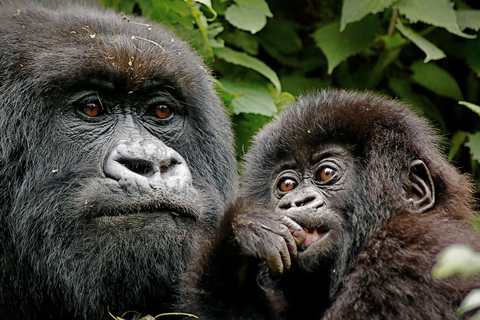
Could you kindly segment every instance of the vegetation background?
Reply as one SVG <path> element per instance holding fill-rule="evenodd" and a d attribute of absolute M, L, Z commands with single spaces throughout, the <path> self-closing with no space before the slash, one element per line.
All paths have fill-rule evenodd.
<path fill-rule="evenodd" d="M 462 171 L 472 173 L 478 186 L 480 181 L 480 39 L 476 34 L 480 27 L 480 2 L 475 0 L 287 0 L 103 0 L 103 4 L 129 15 L 142 15 L 169 26 L 192 45 L 204 58 L 215 74 L 217 89 L 232 117 L 237 140 L 237 152 L 239 159 L 248 147 L 251 135 L 288 103 L 294 101 L 296 96 L 327 87 L 374 91 L 405 100 L 422 115 L 430 119 L 432 123 L 445 138 L 445 153 Z"/>
<path fill-rule="evenodd" d="M 217 0 L 102 0 L 103 4 L 131 16 L 128 21 L 135 23 L 133 15 L 145 16 L 169 26 L 181 37 L 192 45 L 214 72 L 217 89 L 231 115 L 236 137 L 237 154 L 239 161 L 248 147 L 252 135 L 286 105 L 294 101 L 296 96 L 329 87 L 359 90 L 371 90 L 406 101 L 418 114 L 428 118 L 444 139 L 445 154 L 459 169 L 472 175 L 480 188 L 480 63 L 480 0 Z M 458 273 L 466 277 L 480 271 L 480 254 L 463 247 L 452 247 L 441 255 L 434 273 L 439 278 Z M 472 291 L 458 312 L 462 313 L 480 307 L 480 289 Z"/>

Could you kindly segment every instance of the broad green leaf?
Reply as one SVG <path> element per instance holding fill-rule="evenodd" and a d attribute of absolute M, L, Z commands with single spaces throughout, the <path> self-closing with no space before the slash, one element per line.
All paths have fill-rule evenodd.
<path fill-rule="evenodd" d="M 246 113 L 254 113 L 268 116 L 272 116 L 277 113 L 277 110 L 274 101 L 271 96 L 268 89 L 264 84 L 255 82 L 248 82 L 240 83 L 232 81 L 228 79 L 222 79 L 221 82 L 224 88 L 233 94 L 238 97 L 233 99 L 231 103 L 233 114 Z"/>
<path fill-rule="evenodd" d="M 259 40 L 258 36 L 255 36 L 249 33 L 235 29 L 233 31 L 222 34 L 222 38 L 229 44 L 240 49 L 248 54 L 253 55 L 258 55 Z"/>
<path fill-rule="evenodd" d="M 474 38 L 476 37 L 462 32 L 457 24 L 455 11 L 453 8 L 455 4 L 447 0 L 399 0 L 396 6 L 402 14 L 406 16 L 411 23 L 422 22 L 447 29 L 451 33 L 466 38 Z"/>
<path fill-rule="evenodd" d="M 312 92 L 312 91 L 331 86 L 331 80 L 322 80 L 317 77 L 313 78 L 307 77 L 302 74 L 293 74 L 281 76 L 282 89 L 295 95 L 299 95 L 304 94 L 307 92 Z"/>
<path fill-rule="evenodd" d="M 476 105 L 475 104 L 464 101 L 459 101 L 458 103 L 461 105 L 465 106 L 479 115 L 480 115 L 480 106 Z"/>
<path fill-rule="evenodd" d="M 426 63 L 431 60 L 436 60 L 441 59 L 446 57 L 445 53 L 433 44 L 409 28 L 404 26 L 399 20 L 396 25 L 396 27 L 404 36 L 410 40 L 426 54 L 424 61 Z"/>
<path fill-rule="evenodd" d="M 259 12 L 263 14 L 267 17 L 268 17 L 272 18 L 273 16 L 266 1 L 264 0 L 235 0 L 235 1 L 239 6 L 250 7 Z"/>
<path fill-rule="evenodd" d="M 474 289 L 467 295 L 461 304 L 458 310 L 459 313 L 461 314 L 480 308 L 480 289 Z M 477 317 L 480 315 L 478 314 L 475 316 Z"/>
<path fill-rule="evenodd" d="M 460 88 L 456 80 L 446 71 L 433 63 L 424 63 L 420 61 L 415 61 L 411 67 L 413 74 L 412 79 L 417 83 L 435 93 L 439 95 L 451 98 L 457 100 L 462 100 L 463 96 Z"/>
<path fill-rule="evenodd" d="M 392 49 L 400 47 L 404 45 L 409 41 L 403 37 L 400 33 L 395 32 L 392 36 L 385 35 L 380 37 L 385 44 L 385 49 L 389 50 Z"/>
<path fill-rule="evenodd" d="M 236 154 L 241 157 L 246 151 L 250 147 L 252 135 L 259 131 L 272 117 L 263 116 L 258 114 L 248 113 L 242 113 L 237 115 L 232 116 L 233 126 L 235 132 L 236 144 Z"/>
<path fill-rule="evenodd" d="M 379 84 L 383 77 L 383 70 L 386 68 L 397 59 L 400 53 L 401 49 L 400 48 L 396 48 L 392 50 L 386 50 L 379 55 L 377 62 L 372 71 L 371 69 L 370 75 L 366 84 L 366 88 L 374 88 Z"/>
<path fill-rule="evenodd" d="M 467 42 L 465 48 L 465 59 L 469 66 L 476 72 L 477 76 L 479 76 L 480 78 L 480 54 L 479 56 L 480 48 L 480 38 L 476 38 L 478 39 L 472 40 Z"/>
<path fill-rule="evenodd" d="M 474 159 L 480 162 L 480 132 L 477 132 L 473 134 L 468 134 L 469 141 L 464 144 L 470 149 L 470 152 L 473 158 Z"/>
<path fill-rule="evenodd" d="M 291 103 L 295 102 L 295 98 L 291 93 L 287 92 L 282 92 L 279 94 L 277 94 L 276 89 L 270 84 L 267 85 L 271 96 L 273 100 L 277 110 L 280 110 L 286 106 L 291 104 Z"/>
<path fill-rule="evenodd" d="M 249 31 L 253 34 L 258 32 L 265 26 L 267 21 L 266 17 L 273 17 L 273 16 L 268 7 L 267 3 L 263 0 L 235 0 L 236 4 L 233 4 L 225 10 L 225 17 L 228 22 L 237 28 L 243 30 Z"/>
<path fill-rule="evenodd" d="M 334 68 L 349 57 L 367 49 L 374 43 L 376 34 L 380 27 L 380 22 L 376 16 L 369 16 L 361 21 L 350 24 L 348 26 L 342 33 L 340 30 L 340 21 L 333 22 L 320 28 L 312 35 L 317 45 L 324 53 L 328 62 L 328 73 L 331 74 Z"/>
<path fill-rule="evenodd" d="M 457 131 L 452 137 L 450 141 L 451 146 L 449 151 L 448 158 L 451 162 L 465 141 L 467 137 L 467 133 L 464 131 Z"/>
<path fill-rule="evenodd" d="M 480 272 L 480 253 L 474 251 L 468 246 L 460 244 L 455 244 L 448 247 L 438 254 L 436 258 L 437 262 L 432 271 L 433 276 L 440 279 L 446 278 L 458 274 L 463 277 L 466 278 Z"/>
<path fill-rule="evenodd" d="M 297 26 L 287 20 L 272 19 L 262 31 L 259 35 L 263 46 L 266 42 L 278 50 L 277 51 L 284 55 L 292 55 L 301 51 L 303 47 L 302 41 L 296 30 Z"/>
<path fill-rule="evenodd" d="M 473 10 L 459 9 L 456 13 L 456 17 L 457 23 L 461 31 L 468 28 L 477 31 L 480 29 L 480 10 Z"/>
<path fill-rule="evenodd" d="M 221 48 L 215 48 L 214 52 L 217 57 L 226 61 L 230 63 L 242 66 L 248 68 L 252 69 L 261 74 L 271 81 L 276 88 L 278 95 L 281 91 L 281 85 L 276 73 L 269 67 L 263 62 L 258 59 L 248 55 L 245 53 L 236 51 L 232 49 L 227 47 Z"/>
<path fill-rule="evenodd" d="M 359 21 L 364 17 L 370 13 L 375 14 L 382 11 L 386 8 L 390 7 L 395 0 L 344 0 L 342 8 L 341 21 L 341 26 L 340 31 L 344 30 L 347 24 L 354 22 Z"/>
<path fill-rule="evenodd" d="M 410 103 L 412 108 L 418 113 L 424 114 L 426 116 L 437 121 L 442 128 L 446 127 L 445 126 L 444 119 L 438 108 L 424 95 L 414 92 L 411 87 L 411 84 L 408 80 L 399 78 L 392 78 L 389 83 L 390 89 L 397 95 L 408 103 Z"/>

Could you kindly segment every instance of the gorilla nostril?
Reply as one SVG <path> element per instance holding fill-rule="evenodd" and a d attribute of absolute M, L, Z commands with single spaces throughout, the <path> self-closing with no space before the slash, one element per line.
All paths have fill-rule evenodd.
<path fill-rule="evenodd" d="M 285 210 L 287 210 L 291 208 L 292 207 L 290 203 L 291 202 L 285 202 L 287 203 L 283 203 L 279 204 L 278 208 Z"/>
<path fill-rule="evenodd" d="M 159 169 L 161 173 L 163 173 L 167 171 L 172 167 L 179 163 L 180 162 L 176 159 L 174 158 L 170 158 L 164 160 L 159 163 Z"/>
<path fill-rule="evenodd" d="M 305 205 L 315 200 L 315 197 L 313 196 L 307 196 L 309 197 L 305 197 L 305 198 L 295 202 L 295 206 L 298 207 L 304 206 Z"/>
<path fill-rule="evenodd" d="M 116 161 L 118 162 L 130 171 L 143 176 L 149 176 L 153 175 L 154 172 L 153 163 L 150 161 L 142 159 L 134 159 L 122 158 Z"/>

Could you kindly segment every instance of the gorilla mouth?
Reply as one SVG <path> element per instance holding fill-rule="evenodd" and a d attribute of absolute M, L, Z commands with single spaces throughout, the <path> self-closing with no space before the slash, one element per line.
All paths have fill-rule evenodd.
<path fill-rule="evenodd" d="M 129 206 L 125 206 L 114 208 L 103 208 L 95 212 L 91 212 L 91 216 L 95 218 L 111 218 L 132 216 L 141 215 L 148 215 L 157 216 L 163 214 L 168 214 L 175 217 L 188 217 L 197 220 L 197 214 L 195 214 L 193 210 L 188 210 L 190 209 L 164 205 L 160 205 L 156 204 L 156 205 Z"/>
<path fill-rule="evenodd" d="M 305 228 L 306 227 L 303 228 L 306 233 L 306 238 L 303 244 L 306 250 L 311 244 L 312 244 L 320 240 L 325 237 L 328 233 L 329 229 L 325 227 L 315 228 Z"/>

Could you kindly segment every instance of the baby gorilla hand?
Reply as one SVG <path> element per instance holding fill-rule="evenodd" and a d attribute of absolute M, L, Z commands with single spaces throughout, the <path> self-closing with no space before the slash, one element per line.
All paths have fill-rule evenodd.
<path fill-rule="evenodd" d="M 306 233 L 299 225 L 289 218 L 285 216 L 279 216 L 274 213 L 274 209 L 267 206 L 255 205 L 247 204 L 243 202 L 240 207 L 234 220 L 233 225 L 235 236 L 235 240 L 239 244 L 241 253 L 248 256 L 256 257 L 265 261 L 272 277 L 278 277 L 282 275 L 285 269 L 290 269 L 292 259 L 296 258 L 297 254 L 297 246 L 304 242 L 306 237 Z"/>

